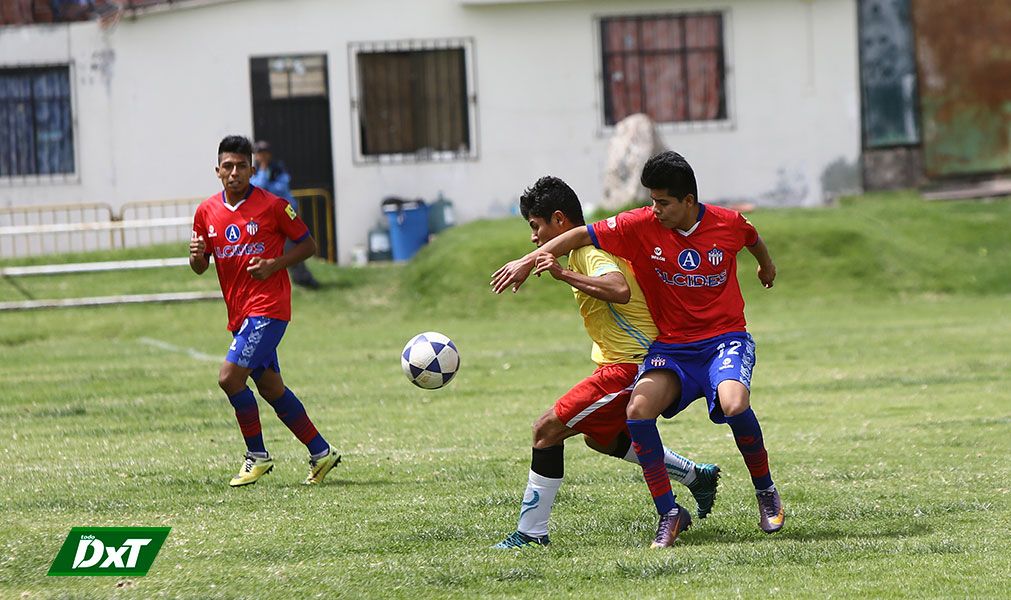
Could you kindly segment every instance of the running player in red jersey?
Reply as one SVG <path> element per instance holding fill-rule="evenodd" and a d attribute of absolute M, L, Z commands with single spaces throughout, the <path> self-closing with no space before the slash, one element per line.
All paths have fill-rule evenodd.
<path fill-rule="evenodd" d="M 786 513 L 772 479 L 760 425 L 750 405 L 750 380 L 755 361 L 755 343 L 745 329 L 744 304 L 736 274 L 736 254 L 745 247 L 758 261 L 757 277 L 766 288 L 771 288 L 777 272 L 767 248 L 753 226 L 736 211 L 699 203 L 695 175 L 685 159 L 673 151 L 652 157 L 644 167 L 640 182 L 651 191 L 652 206 L 629 211 L 586 227 L 573 229 L 524 257 L 503 265 L 493 276 L 492 285 L 496 294 L 511 288 L 515 292 L 530 274 L 548 270 L 551 259 L 575 248 L 592 245 L 629 260 L 660 333 L 646 355 L 626 412 L 633 445 L 661 520 L 652 547 L 669 547 L 691 522 L 686 510 L 675 503 L 663 458 L 662 443 L 655 423 L 658 416 L 672 417 L 700 397 L 706 397 L 711 421 L 729 424 L 755 486 L 762 530 L 770 534 L 782 528 Z"/>
<path fill-rule="evenodd" d="M 278 417 L 310 451 L 310 470 L 304 484 L 318 484 L 341 458 L 317 430 L 299 399 L 286 386 L 281 376 L 276 350 L 291 317 L 291 287 L 286 268 L 313 255 L 317 247 L 306 226 L 287 201 L 249 184 L 253 171 L 251 142 L 243 136 L 227 136 L 219 143 L 216 173 L 225 188 L 200 204 L 195 213 L 192 237 L 189 247 L 189 265 L 199 275 L 205 272 L 213 254 L 216 272 L 228 311 L 228 328 L 234 338 L 219 372 L 218 382 L 234 409 L 247 449 L 242 467 L 229 484 L 234 487 L 252 484 L 273 469 L 273 461 L 264 445 L 256 399 L 246 382 L 252 376 L 260 396 L 273 407 Z M 297 243 L 285 253 L 284 245 L 286 238 Z"/>

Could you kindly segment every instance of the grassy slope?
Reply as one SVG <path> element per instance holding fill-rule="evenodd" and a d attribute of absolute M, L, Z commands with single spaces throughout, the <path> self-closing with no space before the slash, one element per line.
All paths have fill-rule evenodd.
<path fill-rule="evenodd" d="M 669 445 L 695 458 L 721 462 L 726 472 L 714 515 L 691 530 L 672 552 L 647 551 L 655 517 L 636 468 L 591 453 L 575 440 L 567 446 L 567 474 L 553 518 L 553 549 L 535 556 L 491 552 L 485 548 L 513 527 L 528 465 L 529 423 L 588 368 L 587 344 L 569 294 L 553 280 L 531 281 L 516 296 L 494 297 L 486 291 L 489 271 L 528 248 L 523 221 L 483 222 L 449 230 L 408 265 L 358 269 L 312 265 L 327 288 L 317 293 L 295 292 L 295 316 L 280 352 L 287 380 L 303 399 L 320 428 L 344 451 L 346 460 L 327 487 L 301 489 L 303 451 L 262 405 L 265 436 L 279 463 L 275 473 L 253 488 L 232 491 L 224 485 L 241 452 L 230 411 L 214 384 L 217 363 L 186 351 L 220 357 L 227 342 L 221 303 L 0 313 L 0 502 L 4 509 L 0 596 L 181 597 L 583 597 L 603 592 L 615 597 L 727 596 L 1003 596 L 1011 571 L 1008 443 L 1010 367 L 1005 341 L 1011 334 L 1010 202 L 929 204 L 898 195 L 855 200 L 833 209 L 758 211 L 751 216 L 775 254 L 780 274 L 774 290 L 759 289 L 747 254 L 741 260 L 750 327 L 760 346 L 753 394 L 791 519 L 782 533 L 769 537 L 759 533 L 747 475 L 726 431 L 711 425 L 697 407 L 660 427 Z M 45 578 L 45 571 L 71 525 L 169 525 L 174 528 L 149 577 L 134 580 Z M 22 279 L 17 284 L 36 298 L 214 287 L 213 277 L 196 278 L 181 268 L 160 271 Z M 407 337 L 428 328 L 451 334 L 461 349 L 464 365 L 456 382 L 438 393 L 415 390 L 400 375 L 396 356 Z M 0 301 L 20 298 L 22 292 L 0 280 Z M 175 353 L 148 344 L 145 338 L 179 347 Z"/>

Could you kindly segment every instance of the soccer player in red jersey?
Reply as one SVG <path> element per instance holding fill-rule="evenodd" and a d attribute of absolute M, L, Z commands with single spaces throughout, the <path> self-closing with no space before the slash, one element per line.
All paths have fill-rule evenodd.
<path fill-rule="evenodd" d="M 189 247 L 189 265 L 198 276 L 207 270 L 212 256 L 228 312 L 228 328 L 234 338 L 219 372 L 218 382 L 234 409 L 247 449 L 242 467 L 229 484 L 234 487 L 252 484 L 273 469 L 273 461 L 264 445 L 256 399 L 246 383 L 251 376 L 259 393 L 274 409 L 278 417 L 310 451 L 310 470 L 304 484 L 318 484 L 341 458 L 317 430 L 299 399 L 286 386 L 281 376 L 276 350 L 291 317 L 291 287 L 286 268 L 313 255 L 317 247 L 307 228 L 287 201 L 250 184 L 253 169 L 251 141 L 241 136 L 227 136 L 219 143 L 216 173 L 225 188 L 200 204 L 195 212 L 192 237 Z M 296 244 L 288 251 L 283 251 L 286 238 Z"/>
<path fill-rule="evenodd" d="M 675 152 L 665 152 L 651 158 L 644 167 L 640 182 L 651 191 L 652 206 L 628 211 L 589 226 L 570 230 L 525 256 L 506 264 L 493 274 L 492 287 L 497 294 L 511 287 L 515 293 L 530 274 L 546 271 L 549 259 L 590 244 L 629 260 L 659 331 L 644 360 L 627 409 L 629 432 L 660 518 L 653 547 L 670 546 L 690 521 L 686 511 L 675 502 L 663 460 L 662 443 L 655 423 L 658 416 L 672 417 L 697 399 L 705 396 L 712 422 L 729 424 L 750 473 L 758 501 L 761 529 L 770 534 L 782 528 L 785 520 L 784 508 L 772 479 L 760 425 L 750 405 L 750 380 L 755 361 L 755 345 L 745 326 L 744 303 L 736 276 L 736 254 L 745 247 L 758 261 L 757 277 L 766 288 L 771 288 L 777 272 L 767 248 L 751 223 L 736 211 L 699 203 L 694 172 L 684 158 Z"/>
<path fill-rule="evenodd" d="M 592 341 L 591 360 L 597 364 L 595 371 L 570 389 L 534 423 L 531 461 L 517 528 L 493 548 L 513 549 L 549 545 L 548 527 L 554 501 L 564 477 L 564 440 L 581 433 L 591 449 L 639 465 L 638 458 L 632 449 L 626 423 L 627 406 L 640 362 L 657 333 L 642 293 L 626 261 L 589 245 L 571 251 L 565 269 L 552 257 L 548 273 L 554 278 L 571 286 L 586 330 Z M 586 228 L 582 208 L 574 191 L 561 179 L 545 175 L 520 196 L 520 212 L 531 228 L 530 241 L 539 247 L 572 228 Z M 696 499 L 699 518 L 705 518 L 712 508 L 718 487 L 719 467 L 713 464 L 699 464 L 663 447 L 665 467 L 671 478 L 685 485 Z"/>

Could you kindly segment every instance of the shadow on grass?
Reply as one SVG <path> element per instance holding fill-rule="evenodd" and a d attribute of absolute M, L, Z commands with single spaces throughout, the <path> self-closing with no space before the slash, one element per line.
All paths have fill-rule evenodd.
<path fill-rule="evenodd" d="M 199 490 L 203 493 L 209 493 L 229 491 L 233 493 L 253 492 L 255 490 L 262 494 L 264 490 L 290 492 L 296 490 L 310 492 L 314 489 L 331 489 L 338 490 L 343 487 L 355 488 L 364 487 L 407 486 L 406 481 L 385 479 L 356 480 L 327 477 L 322 484 L 314 486 L 305 486 L 300 478 L 304 475 L 301 471 L 278 474 L 273 473 L 266 475 L 258 482 L 233 488 L 228 485 L 228 481 L 235 474 L 230 470 L 223 470 L 220 474 L 216 474 L 199 477 L 168 477 L 164 471 L 148 471 L 130 474 L 127 478 L 142 480 L 157 479 L 159 488 L 186 489 L 190 491 Z M 149 485 L 146 481 L 142 485 Z"/>
<path fill-rule="evenodd" d="M 773 534 L 765 534 L 756 528 L 755 532 L 743 535 L 738 531 L 718 527 L 705 529 L 697 528 L 688 531 L 678 540 L 677 545 L 736 544 L 751 542 L 755 543 L 766 540 L 786 540 L 802 542 L 812 541 L 898 539 L 928 535 L 933 532 L 933 528 L 925 523 L 895 524 L 884 524 L 880 522 L 875 525 L 872 531 L 856 531 L 842 523 L 837 526 L 831 524 L 791 523 L 789 516 L 783 530 Z"/>

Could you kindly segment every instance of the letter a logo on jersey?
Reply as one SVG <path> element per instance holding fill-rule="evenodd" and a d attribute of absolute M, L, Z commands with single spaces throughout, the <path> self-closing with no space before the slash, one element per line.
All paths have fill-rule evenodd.
<path fill-rule="evenodd" d="M 678 263 L 681 268 L 686 271 L 695 271 L 700 265 L 701 259 L 699 253 L 693 249 L 685 249 L 678 255 Z"/>

